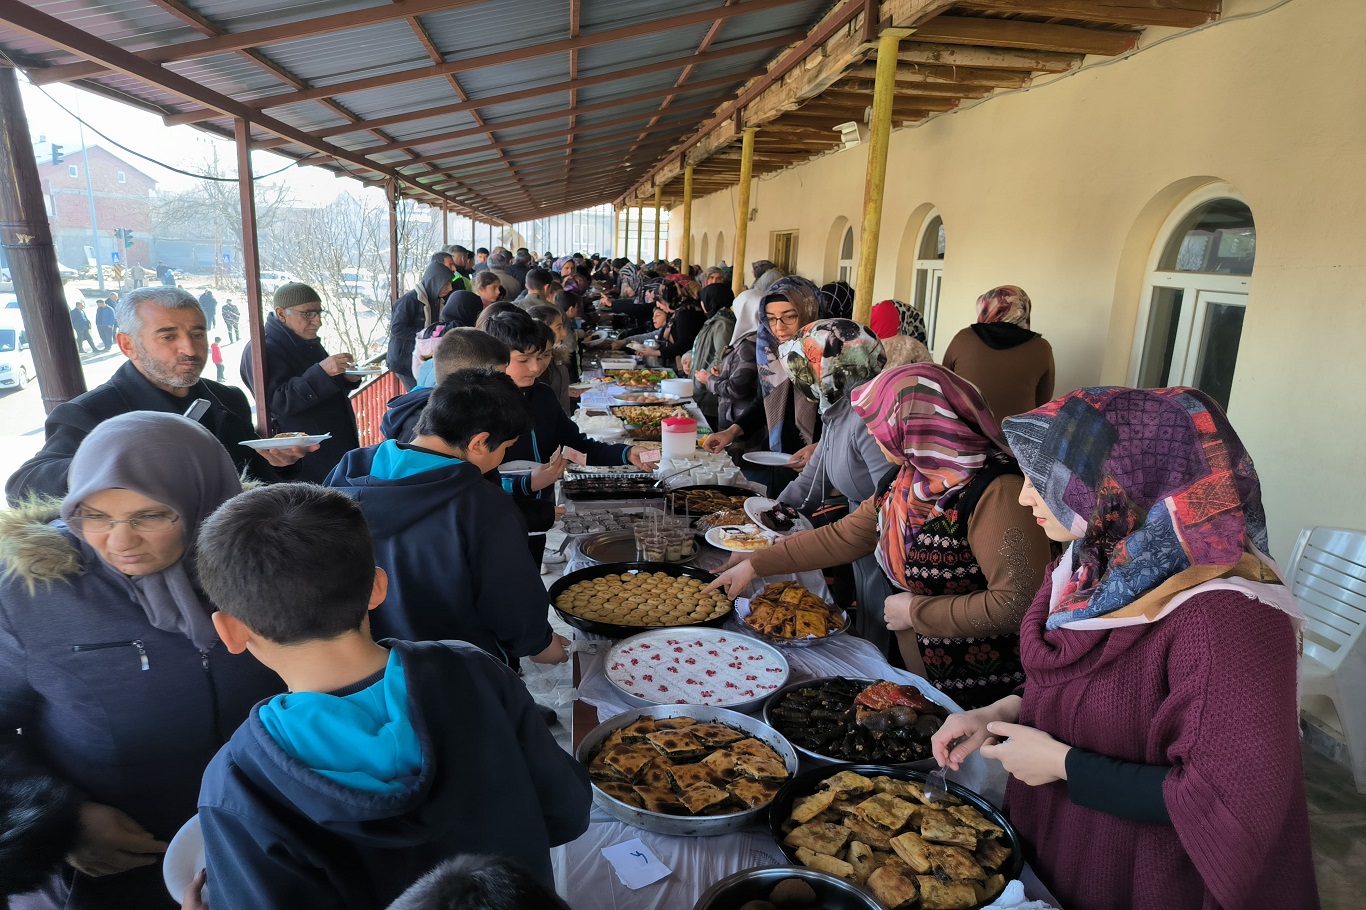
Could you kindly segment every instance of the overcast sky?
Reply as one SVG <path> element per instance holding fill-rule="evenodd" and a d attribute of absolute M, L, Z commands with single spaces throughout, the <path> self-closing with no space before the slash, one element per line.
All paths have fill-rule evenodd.
<path fill-rule="evenodd" d="M 77 121 L 61 107 L 78 114 L 84 122 L 119 143 L 154 160 L 195 172 L 213 157 L 216 145 L 221 165 L 228 174 L 235 173 L 235 144 L 189 126 L 167 127 L 157 115 L 68 85 L 53 85 L 37 88 L 21 76 L 20 87 L 32 139 L 36 143 L 40 136 L 64 146 L 63 152 L 69 156 L 81 147 Z M 360 192 L 361 186 L 357 181 L 336 178 L 319 168 L 295 167 L 272 180 L 287 180 L 301 204 L 325 205 L 343 191 Z M 109 145 L 87 128 L 85 136 L 88 145 L 102 145 L 156 179 L 159 191 L 187 190 L 195 180 Z M 263 175 L 287 166 L 289 159 L 265 152 L 253 153 L 253 172 Z"/>

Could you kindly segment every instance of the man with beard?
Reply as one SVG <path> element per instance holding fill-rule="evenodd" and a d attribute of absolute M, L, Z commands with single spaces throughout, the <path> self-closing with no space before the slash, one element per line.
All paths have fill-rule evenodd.
<path fill-rule="evenodd" d="M 46 420 L 46 445 L 9 478 L 5 489 L 12 503 L 34 493 L 60 498 L 67 493 L 67 470 L 80 442 L 101 422 L 125 412 L 144 410 L 183 414 L 200 399 L 209 405 L 198 419 L 223 445 L 239 471 L 265 482 L 295 478 L 300 470 L 292 465 L 318 446 L 275 449 L 259 453 L 239 443 L 257 438 L 248 402 L 241 390 L 199 377 L 207 362 L 208 345 L 206 319 L 196 299 L 181 288 L 151 286 L 130 292 L 119 302 L 116 313 L 118 326 L 117 345 L 128 359 L 108 381 L 55 408 Z"/>

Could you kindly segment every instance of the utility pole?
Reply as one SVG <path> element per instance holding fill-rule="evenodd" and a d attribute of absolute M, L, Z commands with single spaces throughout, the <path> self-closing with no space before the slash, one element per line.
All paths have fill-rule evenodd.
<path fill-rule="evenodd" d="M 88 195 L 95 264 L 98 281 L 98 286 L 101 297 L 105 295 L 106 289 L 100 249 L 98 227 L 96 215 L 96 208 L 90 171 L 88 155 L 80 113 L 79 91 L 77 92 L 75 104 L 79 138 L 82 146 L 83 166 Z"/>

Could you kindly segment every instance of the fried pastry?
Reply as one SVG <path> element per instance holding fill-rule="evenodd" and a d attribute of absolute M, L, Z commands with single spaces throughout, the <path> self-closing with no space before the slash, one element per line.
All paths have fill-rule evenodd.
<path fill-rule="evenodd" d="M 847 799 L 851 797 L 871 794 L 876 788 L 871 780 L 852 771 L 842 771 L 829 778 L 821 784 L 821 788 L 832 791 L 838 799 Z"/>
<path fill-rule="evenodd" d="M 846 860 L 855 869 L 855 881 L 865 883 L 878 864 L 876 855 L 872 848 L 860 841 L 849 841 Z"/>
<path fill-rule="evenodd" d="M 704 783 L 692 787 L 679 794 L 679 799 L 686 808 L 694 815 L 703 815 L 726 804 L 730 799 L 730 794 L 726 791 L 714 786 Z"/>
<path fill-rule="evenodd" d="M 687 732 L 675 729 L 664 729 L 646 737 L 650 744 L 661 754 L 675 761 L 705 757 L 707 748 Z"/>
<path fill-rule="evenodd" d="M 811 822 L 795 829 L 785 837 L 784 843 L 795 848 L 806 848 L 814 852 L 833 856 L 838 853 L 852 834 L 848 828 L 831 823 Z"/>
<path fill-rule="evenodd" d="M 969 910 L 979 903 L 976 890 L 972 885 L 964 882 L 944 882 L 933 876 L 917 876 L 917 883 L 920 889 L 921 907 L 925 910 Z"/>
<path fill-rule="evenodd" d="M 831 806 L 836 796 L 832 791 L 824 790 L 805 797 L 800 798 L 795 801 L 790 817 L 800 823 L 805 823 L 814 819 Z"/>
<path fill-rule="evenodd" d="M 916 807 L 897 797 L 887 794 L 877 794 L 861 802 L 855 809 L 855 814 L 890 833 L 895 833 L 901 830 L 916 813 Z"/>
<path fill-rule="evenodd" d="M 781 786 L 778 782 L 766 781 L 759 781 L 742 777 L 727 784 L 725 788 L 730 794 L 751 808 L 757 808 L 770 802 L 777 793 Z"/>
<path fill-rule="evenodd" d="M 871 872 L 867 879 L 867 885 L 885 907 L 897 910 L 915 907 L 920 895 L 920 889 L 915 879 L 888 865 L 885 865 Z"/>
<path fill-rule="evenodd" d="M 700 763 L 694 764 L 674 765 L 668 769 L 668 773 L 673 783 L 674 788 L 680 791 L 685 791 L 699 785 L 709 785 L 717 788 L 725 782 L 709 768 Z"/>
<path fill-rule="evenodd" d="M 907 832 L 891 839 L 890 843 L 897 856 L 901 858 L 911 869 L 918 873 L 929 873 L 932 869 L 932 865 L 928 843 L 916 832 Z"/>
<path fill-rule="evenodd" d="M 855 871 L 852 865 L 833 856 L 805 849 L 800 847 L 797 852 L 799 862 L 808 867 L 847 880 L 853 880 L 855 876 Z"/>
<path fill-rule="evenodd" d="M 640 802 L 642 808 L 651 812 L 674 815 L 688 815 L 688 811 L 676 794 L 669 790 L 662 790 L 637 786 L 634 790 Z"/>
<path fill-rule="evenodd" d="M 919 821 L 921 834 L 927 841 L 964 847 L 971 850 L 976 848 L 978 840 L 976 831 L 965 825 L 959 824 L 957 819 L 945 812 L 927 810 L 922 812 Z"/>

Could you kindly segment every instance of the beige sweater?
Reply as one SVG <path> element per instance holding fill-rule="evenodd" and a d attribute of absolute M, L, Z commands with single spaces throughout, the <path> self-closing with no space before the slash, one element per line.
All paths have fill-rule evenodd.
<path fill-rule="evenodd" d="M 916 648 L 914 634 L 943 638 L 965 638 L 1017 633 L 1024 614 L 1043 581 L 1045 568 L 1052 559 L 1048 540 L 1028 510 L 1017 502 L 1023 482 L 1019 476 L 1008 475 L 997 478 L 983 493 L 968 522 L 968 543 L 986 581 L 986 589 L 966 594 L 916 597 L 911 612 L 915 632 L 898 634 L 903 651 Z M 874 552 L 878 544 L 876 497 L 866 500 L 857 510 L 834 524 L 785 538 L 772 548 L 756 552 L 751 564 L 759 576 L 811 570 L 853 561 Z"/>

